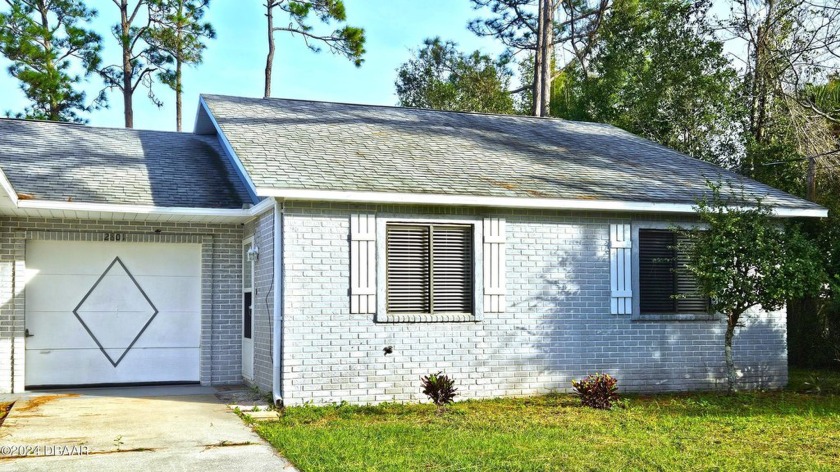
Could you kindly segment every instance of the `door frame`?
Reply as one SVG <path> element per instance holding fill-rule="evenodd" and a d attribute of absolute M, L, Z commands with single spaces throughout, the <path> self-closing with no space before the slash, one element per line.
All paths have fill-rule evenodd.
<path fill-rule="evenodd" d="M 242 327 L 240 331 L 241 340 L 242 374 L 245 379 L 250 380 L 254 380 L 254 298 L 255 292 L 254 288 L 255 264 L 256 261 L 249 261 L 247 247 L 254 248 L 254 236 L 246 237 L 242 242 L 242 289 L 241 296 L 242 306 L 240 312 L 242 316 Z M 250 295 L 250 307 L 246 306 L 247 295 Z M 246 322 L 245 316 L 250 316 L 250 327 Z M 246 277 L 247 270 L 250 270 L 250 277 Z M 250 286 L 246 286 L 246 280 L 250 280 Z M 246 332 L 246 328 L 250 328 L 250 332 Z"/>

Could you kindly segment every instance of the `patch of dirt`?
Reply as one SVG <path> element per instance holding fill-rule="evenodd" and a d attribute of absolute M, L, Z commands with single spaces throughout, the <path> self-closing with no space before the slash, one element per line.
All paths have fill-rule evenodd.
<path fill-rule="evenodd" d="M 215 395 L 218 399 L 227 404 L 242 404 L 244 405 L 256 403 L 264 400 L 262 394 L 254 389 L 238 387 L 225 389 L 217 388 L 217 392 Z"/>
<path fill-rule="evenodd" d="M 93 451 L 88 454 L 92 455 L 98 455 L 113 454 L 135 452 L 152 452 L 158 450 L 155 448 L 146 448 L 140 447 L 142 448 L 135 448 L 121 449 L 102 451 Z"/>
<path fill-rule="evenodd" d="M 205 445 L 205 450 L 222 447 L 226 447 L 245 446 L 256 444 L 256 443 L 248 441 L 244 442 L 231 442 L 223 440 L 215 444 Z"/>
<path fill-rule="evenodd" d="M 29 399 L 24 402 L 23 406 L 19 407 L 17 411 L 30 411 L 36 409 L 45 404 L 56 400 L 61 398 L 65 398 L 78 397 L 80 394 L 58 394 L 54 395 L 46 395 L 33 397 Z"/>
<path fill-rule="evenodd" d="M 0 403 L 0 425 L 1 427 L 6 417 L 14 404 L 14 402 L 9 402 L 11 403 Z"/>

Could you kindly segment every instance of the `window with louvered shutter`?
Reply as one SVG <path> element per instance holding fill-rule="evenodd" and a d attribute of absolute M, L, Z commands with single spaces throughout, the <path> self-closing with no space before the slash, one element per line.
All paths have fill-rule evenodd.
<path fill-rule="evenodd" d="M 683 236 L 677 235 L 676 239 L 677 243 L 675 276 L 677 289 L 677 293 L 681 295 L 676 299 L 677 313 L 703 313 L 709 311 L 708 298 L 698 293 L 699 288 L 696 279 L 685 266 L 689 261 L 689 256 L 687 250 L 687 242 Z"/>
<path fill-rule="evenodd" d="M 431 267 L 429 245 L 431 228 L 427 226 L 388 225 L 387 230 L 386 250 L 387 254 L 387 311 L 393 313 L 429 313 L 431 300 L 430 283 L 430 271 Z"/>
<path fill-rule="evenodd" d="M 386 300 L 388 313 L 414 314 L 473 313 L 473 229 L 471 225 L 417 224 L 388 224 L 386 228 Z"/>
<path fill-rule="evenodd" d="M 697 283 L 692 275 L 684 266 L 689 256 L 679 249 L 680 238 L 675 232 L 666 230 L 648 230 L 640 229 L 639 234 L 639 267 L 640 313 L 701 313 L 708 309 L 707 299 L 697 293 Z"/>

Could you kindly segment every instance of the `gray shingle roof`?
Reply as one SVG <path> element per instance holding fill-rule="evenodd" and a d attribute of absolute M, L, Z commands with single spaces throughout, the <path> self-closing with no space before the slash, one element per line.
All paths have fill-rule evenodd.
<path fill-rule="evenodd" d="M 206 95 L 202 97 L 257 188 L 389 192 L 483 196 L 628 201 L 667 203 L 693 203 L 707 191 L 706 179 L 739 181 L 748 197 L 761 196 L 770 205 L 787 208 L 820 209 L 817 205 L 653 143 L 609 125 L 527 117 L 489 115 L 279 99 L 264 99 Z"/>
<path fill-rule="evenodd" d="M 214 137 L 182 133 L 86 127 L 81 125 L 6 119 L 0 119 L 0 166 L 17 192 L 42 200 L 200 208 L 241 208 L 244 203 L 250 203 L 246 189 Z"/>

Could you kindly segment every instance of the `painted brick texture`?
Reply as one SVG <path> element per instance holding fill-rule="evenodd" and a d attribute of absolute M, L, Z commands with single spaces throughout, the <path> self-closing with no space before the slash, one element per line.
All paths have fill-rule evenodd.
<path fill-rule="evenodd" d="M 714 390 L 724 387 L 723 333 L 726 324 L 721 320 L 643 320 L 627 315 L 609 315 L 609 223 L 628 223 L 633 217 L 599 214 L 512 211 L 485 215 L 502 216 L 507 219 L 507 310 L 503 313 L 485 313 L 481 322 L 421 323 L 375 323 L 373 315 L 351 315 L 349 308 L 349 215 L 364 210 L 387 216 L 435 217 L 452 209 L 334 205 L 288 203 L 284 220 L 284 402 L 291 405 L 309 402 L 320 404 L 345 400 L 355 403 L 423 400 L 418 377 L 441 369 L 456 378 L 462 399 L 526 395 L 569 389 L 571 380 L 592 372 L 608 372 L 618 377 L 621 389 L 628 391 Z M 786 328 L 784 312 L 758 313 L 736 334 L 735 353 L 743 387 L 779 387 L 787 382 Z M 383 347 L 394 346 L 394 353 L 385 357 Z M 470 216 L 472 210 L 454 210 Z"/>
<path fill-rule="evenodd" d="M 264 391 L 271 391 L 273 379 L 272 347 L 274 294 L 273 273 L 274 241 L 274 214 L 273 210 L 264 213 L 246 224 L 244 230 L 244 237 L 253 236 L 255 245 L 259 248 L 259 255 L 255 268 L 254 293 L 254 378 L 250 381 Z"/>
<path fill-rule="evenodd" d="M 0 392 L 23 391 L 25 379 L 24 337 L 25 285 L 23 276 L 25 264 L 25 243 L 27 239 L 76 240 L 101 240 L 102 232 L 120 232 L 127 236 L 126 241 L 113 244 L 124 244 L 129 242 L 202 243 L 202 317 L 200 381 L 204 384 L 222 385 L 241 383 L 241 255 L 242 227 L 238 225 L 103 221 L 83 220 L 0 218 L 0 327 Z"/>

